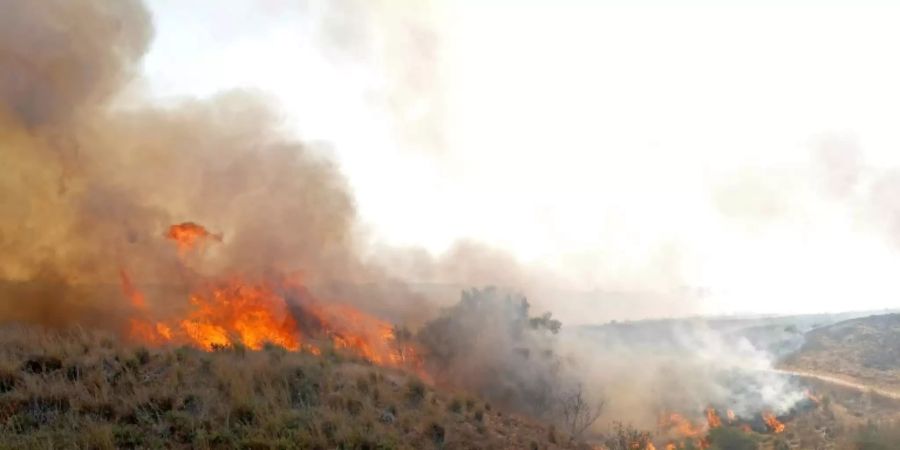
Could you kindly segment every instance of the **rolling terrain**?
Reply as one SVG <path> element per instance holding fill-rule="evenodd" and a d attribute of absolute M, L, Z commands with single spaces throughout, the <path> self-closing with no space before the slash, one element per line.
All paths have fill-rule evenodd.
<path fill-rule="evenodd" d="M 854 384 L 900 395 L 900 314 L 895 313 L 853 319 L 814 329 L 806 333 L 805 341 L 798 351 L 784 358 L 779 367 L 799 373 L 837 379 L 846 384 Z"/>

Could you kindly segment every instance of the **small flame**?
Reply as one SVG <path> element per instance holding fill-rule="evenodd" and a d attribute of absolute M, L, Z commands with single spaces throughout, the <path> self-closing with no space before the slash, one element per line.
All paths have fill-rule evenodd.
<path fill-rule="evenodd" d="M 210 233 L 206 228 L 198 224 L 191 222 L 185 222 L 179 224 L 171 225 L 164 236 L 174 241 L 180 254 L 184 254 L 190 250 L 195 248 L 208 238 L 221 243 L 223 235 Z"/>
<path fill-rule="evenodd" d="M 726 412 L 729 423 L 731 423 L 735 421 L 736 420 L 736 416 L 733 410 L 729 409 Z"/>
<path fill-rule="evenodd" d="M 667 416 L 664 416 L 660 422 L 660 426 L 662 429 L 669 430 L 679 437 L 688 438 L 696 438 L 702 436 L 706 430 L 700 425 L 696 425 L 680 414 L 676 413 L 672 413 Z"/>
<path fill-rule="evenodd" d="M 817 396 L 812 393 L 807 389 L 806 391 L 805 389 L 805 396 L 811 401 L 817 405 L 821 405 L 821 398 Z"/>
<path fill-rule="evenodd" d="M 137 309 L 142 310 L 146 308 L 146 302 L 143 294 L 136 289 L 127 273 L 124 269 L 120 269 L 119 274 L 123 293 L 130 301 L 133 307 Z"/>
<path fill-rule="evenodd" d="M 770 412 L 762 412 L 762 418 L 765 423 L 770 430 L 777 434 L 783 432 L 785 429 L 785 425 L 776 418 L 775 415 Z"/>
<path fill-rule="evenodd" d="M 696 447 L 703 449 L 709 448 L 710 444 L 706 436 L 707 432 L 713 425 L 720 426 L 721 422 L 714 408 L 709 407 L 706 411 L 706 415 L 707 423 L 700 422 L 695 423 L 678 413 L 672 413 L 663 417 L 660 421 L 660 428 L 681 439 L 689 439 L 693 441 Z"/>
<path fill-rule="evenodd" d="M 709 406 L 706 410 L 706 414 L 708 426 L 710 429 L 719 427 L 722 423 L 720 418 L 716 410 Z"/>

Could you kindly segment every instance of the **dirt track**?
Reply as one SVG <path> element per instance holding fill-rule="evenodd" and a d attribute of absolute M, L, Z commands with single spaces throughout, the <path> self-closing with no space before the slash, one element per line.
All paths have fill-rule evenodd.
<path fill-rule="evenodd" d="M 879 395 L 890 398 L 900 400 L 900 391 L 882 388 L 850 380 L 833 375 L 786 369 L 773 369 L 774 372 L 805 378 L 810 378 L 859 390 L 872 392 Z"/>

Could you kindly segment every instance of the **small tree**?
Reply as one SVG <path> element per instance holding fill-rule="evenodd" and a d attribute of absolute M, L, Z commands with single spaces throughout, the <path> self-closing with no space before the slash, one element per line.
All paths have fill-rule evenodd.
<path fill-rule="evenodd" d="M 649 432 L 639 430 L 630 425 L 625 425 L 616 421 L 613 427 L 613 431 L 604 441 L 605 446 L 610 450 L 622 450 L 647 449 L 651 441 L 651 436 Z"/>
<path fill-rule="evenodd" d="M 593 424 L 594 424 L 601 414 L 606 402 L 602 400 L 592 403 L 585 397 L 582 386 L 579 383 L 576 388 L 568 392 L 563 393 L 558 400 L 559 413 L 566 430 L 573 439 L 579 439 L 586 430 Z"/>

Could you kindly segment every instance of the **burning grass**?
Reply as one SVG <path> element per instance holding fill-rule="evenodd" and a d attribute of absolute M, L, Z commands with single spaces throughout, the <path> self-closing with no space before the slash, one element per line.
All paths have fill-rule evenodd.
<path fill-rule="evenodd" d="M 556 443 L 548 442 L 548 430 L 535 423 L 503 413 L 470 396 L 434 390 L 406 371 L 375 366 L 369 360 L 333 346 L 323 346 L 319 356 L 303 351 L 294 352 L 275 344 L 263 344 L 259 352 L 237 345 L 217 347 L 212 352 L 189 346 L 149 348 L 122 344 L 112 336 L 79 330 L 50 332 L 32 328 L 0 327 L 0 447 L 7 448 L 367 448 L 575 448 L 561 437 Z"/>
<path fill-rule="evenodd" d="M 289 274 L 253 278 L 237 275 L 221 275 L 210 278 L 185 277 L 191 286 L 187 307 L 174 316 L 159 317 L 124 269 L 120 269 L 121 290 L 131 305 L 126 334 L 130 341 L 145 345 L 186 344 L 209 350 L 237 345 L 259 350 L 268 342 L 292 351 L 303 350 L 320 355 L 322 342 L 339 349 L 343 349 L 376 364 L 403 368 L 417 372 L 424 377 L 418 351 L 411 345 L 396 338 L 393 325 L 346 304 L 320 301 L 307 290 L 297 275 Z M 182 265 L 189 252 L 202 252 L 201 244 L 210 239 L 222 243 L 222 235 L 209 233 L 204 227 L 191 221 L 170 226 L 165 236 L 176 244 Z M 185 274 L 189 273 L 184 266 L 179 268 Z"/>

